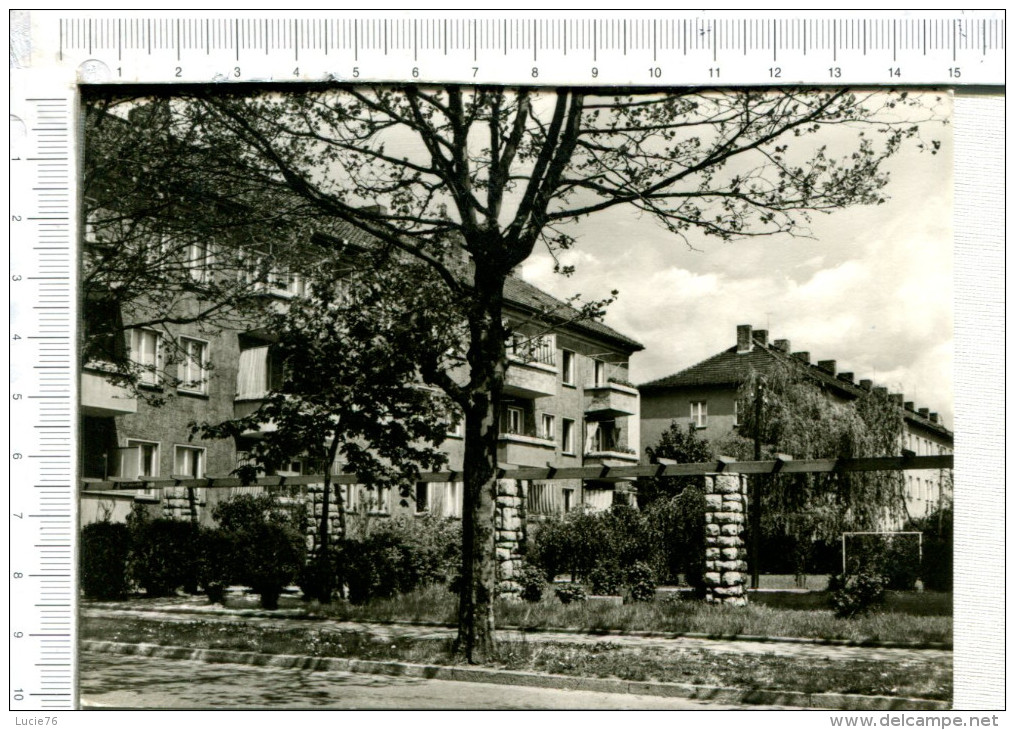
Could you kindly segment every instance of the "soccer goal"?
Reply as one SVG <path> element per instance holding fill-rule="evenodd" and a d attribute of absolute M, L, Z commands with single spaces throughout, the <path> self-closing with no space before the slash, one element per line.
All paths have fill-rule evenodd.
<path fill-rule="evenodd" d="M 886 552 L 894 548 L 901 547 L 895 540 L 903 540 L 911 544 L 915 542 L 917 565 L 922 565 L 922 539 L 923 533 L 919 531 L 857 531 L 842 533 L 841 539 L 842 551 L 842 573 L 856 572 L 861 568 L 860 561 L 864 556 L 868 556 L 874 551 Z M 851 566 L 848 561 L 848 554 L 852 547 L 854 561 L 857 566 Z"/>

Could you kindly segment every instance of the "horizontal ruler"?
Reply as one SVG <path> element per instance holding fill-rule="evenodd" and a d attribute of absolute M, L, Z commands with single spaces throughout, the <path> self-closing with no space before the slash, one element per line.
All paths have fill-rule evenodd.
<path fill-rule="evenodd" d="M 1004 85 L 1005 20 L 1003 11 L 818 12 L 714 12 L 600 13 L 596 19 L 562 11 L 444 13 L 341 11 L 279 15 L 250 13 L 238 18 L 190 11 L 185 14 L 133 12 L 122 16 L 98 12 L 33 14 L 33 43 L 44 45 L 49 58 L 81 70 L 82 82 L 209 82 L 318 80 L 535 84 L 632 85 L 947 84 Z"/>

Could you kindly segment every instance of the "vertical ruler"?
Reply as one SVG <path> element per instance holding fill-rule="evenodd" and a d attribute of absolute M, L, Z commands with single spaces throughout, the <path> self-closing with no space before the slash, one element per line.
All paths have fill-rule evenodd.
<path fill-rule="evenodd" d="M 68 709 L 74 707 L 75 564 L 74 409 L 76 391 L 74 346 L 76 257 L 73 244 L 74 218 L 73 93 L 27 97 L 12 105 L 10 176 L 11 183 L 10 238 L 10 453 L 11 475 L 9 495 L 10 546 L 9 557 L 10 615 L 10 710 Z"/>

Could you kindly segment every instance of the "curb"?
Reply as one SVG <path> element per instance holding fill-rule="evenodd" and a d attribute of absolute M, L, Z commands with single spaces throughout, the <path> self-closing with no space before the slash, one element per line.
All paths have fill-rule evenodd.
<path fill-rule="evenodd" d="M 775 643 L 885 649 L 932 650 L 953 651 L 953 644 L 948 642 L 889 642 L 773 636 L 738 634 L 728 635 L 697 632 L 664 632 L 606 629 L 578 629 L 570 627 L 526 627 L 511 625 L 497 626 L 501 630 L 532 634 L 555 633 L 595 636 L 624 636 L 641 638 L 690 639 L 761 643 Z M 181 606 L 158 608 L 160 612 L 202 616 L 233 616 L 247 618 L 272 618 L 293 620 L 320 621 L 332 620 L 341 623 L 354 623 L 366 625 L 395 626 L 401 625 L 440 628 L 456 628 L 456 624 L 433 621 L 360 620 L 350 619 L 345 620 L 301 612 L 297 609 L 270 611 L 262 609 L 228 609 L 212 607 Z M 113 609 L 95 605 L 96 610 L 123 610 L 141 614 L 155 612 L 144 609 Z"/>
<path fill-rule="evenodd" d="M 269 654 L 213 649 L 192 649 L 185 647 L 89 640 L 83 640 L 79 649 L 96 653 L 233 664 L 314 671 L 336 671 L 427 679 L 558 689 L 683 698 L 732 704 L 755 705 L 759 704 L 830 710 L 950 710 L 950 703 L 937 700 L 825 693 L 809 694 L 803 692 L 699 686 L 685 684 L 584 677 L 461 666 L 422 665 L 400 662 Z"/>

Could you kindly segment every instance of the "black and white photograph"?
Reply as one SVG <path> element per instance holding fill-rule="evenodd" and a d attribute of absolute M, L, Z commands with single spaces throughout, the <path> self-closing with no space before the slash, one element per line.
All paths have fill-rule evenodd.
<path fill-rule="evenodd" d="M 827 85 L 836 79 L 780 86 L 781 68 L 764 86 L 725 81 L 717 60 L 710 84 L 664 84 L 653 66 L 645 84 L 602 84 L 598 65 L 563 85 L 539 79 L 550 53 L 529 60 L 531 83 L 442 82 L 415 65 L 402 81 L 376 81 L 358 65 L 324 79 L 117 84 L 116 71 L 76 89 L 77 150 L 75 505 L 76 698 L 86 710 L 790 710 L 927 712 L 955 707 L 955 508 L 971 485 L 955 472 L 955 382 L 956 94 L 949 85 Z M 637 32 L 611 22 L 570 20 L 548 25 L 540 49 L 593 49 L 592 28 L 635 45 Z M 298 31 L 341 45 L 347 28 L 340 16 Z M 411 23 L 384 20 L 383 48 L 409 47 Z M 268 42 L 271 25 L 251 22 L 235 55 Z M 454 43 L 505 47 L 461 22 Z"/>

